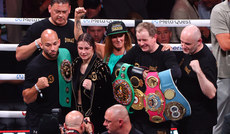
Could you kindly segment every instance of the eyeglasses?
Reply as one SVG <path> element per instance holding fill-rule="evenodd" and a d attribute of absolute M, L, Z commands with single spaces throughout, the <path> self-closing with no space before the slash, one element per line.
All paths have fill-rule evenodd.
<path fill-rule="evenodd" d="M 105 122 L 108 124 L 112 122 L 113 121 L 110 121 L 106 119 L 105 118 Z"/>

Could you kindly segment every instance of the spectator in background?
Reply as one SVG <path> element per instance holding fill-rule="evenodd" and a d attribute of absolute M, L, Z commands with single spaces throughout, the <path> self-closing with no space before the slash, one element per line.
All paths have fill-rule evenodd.
<path fill-rule="evenodd" d="M 88 26 L 87 29 L 87 33 L 89 33 L 93 38 L 95 42 L 96 46 L 96 52 L 98 57 L 102 59 L 103 59 L 104 55 L 105 47 L 104 41 L 105 37 L 105 27 L 101 26 Z"/>
<path fill-rule="evenodd" d="M 211 33 L 212 51 L 217 61 L 218 72 L 217 77 L 218 77 L 217 84 L 218 87 L 217 92 L 217 108 L 218 112 L 217 125 L 213 127 L 215 128 L 213 130 L 213 134 L 220 134 L 223 125 L 224 117 L 226 114 L 230 113 L 230 68 L 230 39 L 229 37 L 230 33 L 229 28 L 230 30 L 230 20 L 229 22 L 230 15 L 229 13 L 230 9 L 230 5 L 229 7 L 230 0 L 226 0 L 216 5 L 212 10 L 210 20 L 211 29 Z"/>
<path fill-rule="evenodd" d="M 199 4 L 198 5 L 198 12 L 201 20 L 202 19 L 210 19 L 210 16 L 212 8 L 217 4 L 221 2 L 221 0 L 200 0 Z M 211 41 L 211 39 L 210 28 L 208 27 L 200 27 L 200 28 L 202 35 L 203 42 L 208 43 L 212 42 Z"/>
<path fill-rule="evenodd" d="M 88 33 L 93 37 L 95 42 L 100 43 L 104 43 L 105 35 L 105 27 L 101 26 L 88 26 L 87 29 L 87 33 Z"/>
<path fill-rule="evenodd" d="M 199 4 L 198 5 L 198 12 L 201 20 L 202 19 L 210 19 L 211 11 L 214 6 L 222 1 L 223 0 L 200 0 Z"/>
<path fill-rule="evenodd" d="M 106 127 L 107 131 L 102 133 L 103 134 L 143 134 L 143 133 L 133 127 L 130 121 L 129 115 L 127 110 L 123 105 L 119 104 L 115 104 L 107 109 L 104 116 L 105 119 L 103 125 Z"/>
<path fill-rule="evenodd" d="M 199 19 L 199 17 L 196 5 L 199 0 L 176 0 L 176 1 L 171 12 L 170 18 L 173 19 Z M 173 27 L 172 30 L 172 37 L 171 42 L 174 43 L 178 43 L 180 42 L 180 38 L 181 32 L 183 28 L 184 27 Z"/>
<path fill-rule="evenodd" d="M 164 43 L 162 44 L 166 43 L 165 44 L 171 43 L 170 42 L 172 35 L 171 28 L 167 27 L 157 27 L 157 41 L 160 43 Z"/>

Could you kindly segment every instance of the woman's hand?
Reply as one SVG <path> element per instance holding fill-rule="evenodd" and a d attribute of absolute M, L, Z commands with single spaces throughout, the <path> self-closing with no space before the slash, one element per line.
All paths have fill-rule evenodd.
<path fill-rule="evenodd" d="M 85 79 L 83 82 L 82 86 L 86 89 L 89 90 L 91 90 L 92 85 L 92 81 L 89 79 Z"/>

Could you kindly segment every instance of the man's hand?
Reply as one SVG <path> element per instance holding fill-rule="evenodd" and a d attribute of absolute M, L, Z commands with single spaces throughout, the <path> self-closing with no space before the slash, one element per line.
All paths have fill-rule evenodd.
<path fill-rule="evenodd" d="M 194 72 L 199 73 L 201 70 L 200 65 L 198 60 L 192 60 L 189 65 L 190 65 Z"/>
<path fill-rule="evenodd" d="M 145 80 L 148 74 L 149 70 L 144 70 L 143 73 L 143 80 Z"/>
<path fill-rule="evenodd" d="M 82 86 L 86 89 L 89 90 L 91 90 L 92 82 L 90 79 L 85 79 L 83 82 Z"/>
<path fill-rule="evenodd" d="M 86 9 L 85 11 L 84 7 L 79 7 L 75 9 L 75 19 L 79 20 L 84 17 L 85 13 L 86 15 Z"/>
<path fill-rule="evenodd" d="M 161 51 L 165 51 L 170 50 L 171 52 L 172 48 L 169 44 L 162 44 L 163 47 L 162 47 Z"/>
<path fill-rule="evenodd" d="M 36 84 L 39 89 L 41 90 L 45 88 L 49 87 L 48 80 L 46 77 L 40 77 L 37 82 Z"/>
<path fill-rule="evenodd" d="M 85 130 L 88 134 L 92 134 L 94 130 L 93 131 L 94 127 L 93 129 L 93 123 L 91 122 L 89 117 L 85 117 L 84 120 L 88 121 L 85 123 Z"/>

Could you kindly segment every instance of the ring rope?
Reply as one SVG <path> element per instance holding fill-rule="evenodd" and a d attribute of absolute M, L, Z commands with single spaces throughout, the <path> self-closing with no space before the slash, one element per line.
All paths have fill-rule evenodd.
<path fill-rule="evenodd" d="M 1 73 L 0 76 L 0 80 L 25 80 L 25 74 L 9 74 Z"/>
<path fill-rule="evenodd" d="M 5 111 L 1 110 L 0 113 L 0 118 L 25 118 L 26 112 L 27 111 Z"/>
<path fill-rule="evenodd" d="M 148 22 L 152 23 L 157 27 L 184 27 L 191 24 L 195 25 L 199 27 L 210 27 L 210 20 L 208 19 L 180 19 L 182 20 L 176 19 L 171 19 L 167 20 L 141 20 L 144 22 Z M 81 25 L 84 26 L 108 26 L 108 24 L 114 21 L 120 21 L 124 22 L 127 27 L 134 27 L 136 22 L 135 20 L 121 19 L 81 19 Z M 41 20 L 45 18 L 14 18 L 4 17 L 0 17 L 0 24 L 4 24 L 21 25 L 29 25 L 33 24 L 33 23 Z M 73 19 L 69 19 L 73 21 L 75 20 Z"/>
<path fill-rule="evenodd" d="M 17 46 L 19 45 L 17 44 L 0 44 L 0 51 L 16 51 Z M 170 45 L 172 47 L 172 51 L 182 51 L 181 44 L 167 44 Z M 209 43 L 207 44 L 206 44 L 211 50 L 211 44 Z M 133 46 L 136 44 L 132 44 Z"/>

